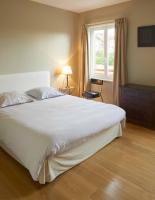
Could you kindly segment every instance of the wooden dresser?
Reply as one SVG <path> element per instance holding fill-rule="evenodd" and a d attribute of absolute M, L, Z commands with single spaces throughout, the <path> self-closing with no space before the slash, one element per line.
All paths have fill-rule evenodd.
<path fill-rule="evenodd" d="M 120 98 L 120 106 L 126 111 L 127 115 L 127 121 L 141 125 L 145 127 L 150 128 L 155 130 L 155 87 L 148 86 L 144 86 L 132 84 L 128 84 L 126 85 L 121 87 Z"/>

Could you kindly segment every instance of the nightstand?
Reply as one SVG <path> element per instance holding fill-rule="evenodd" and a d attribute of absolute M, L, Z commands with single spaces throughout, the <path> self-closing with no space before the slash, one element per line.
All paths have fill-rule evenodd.
<path fill-rule="evenodd" d="M 58 90 L 65 94 L 72 95 L 75 89 L 75 87 L 74 86 L 70 86 L 70 87 L 61 88 Z"/>

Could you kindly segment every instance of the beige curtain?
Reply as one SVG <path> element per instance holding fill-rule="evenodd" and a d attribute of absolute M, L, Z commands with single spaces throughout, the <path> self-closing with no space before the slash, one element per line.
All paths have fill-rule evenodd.
<path fill-rule="evenodd" d="M 127 19 L 125 18 L 120 18 L 122 19 L 117 19 L 115 22 L 115 33 L 116 31 L 115 38 L 115 56 L 114 73 L 113 91 L 113 98 L 114 104 L 119 105 L 119 98 L 120 90 L 120 86 L 125 85 L 127 81 L 127 70 L 126 66 L 127 52 Z"/>
<path fill-rule="evenodd" d="M 78 78 L 79 82 L 78 84 L 79 88 L 79 96 L 82 96 L 82 93 L 86 90 L 88 90 L 90 86 L 89 81 L 89 57 L 88 40 L 88 33 L 87 28 L 84 24 L 81 28 L 82 29 L 81 32 L 81 36 L 80 53 L 80 59 L 79 76 L 79 80 Z"/>

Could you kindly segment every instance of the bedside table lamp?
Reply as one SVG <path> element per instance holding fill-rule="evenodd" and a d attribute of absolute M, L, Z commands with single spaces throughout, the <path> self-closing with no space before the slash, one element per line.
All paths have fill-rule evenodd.
<path fill-rule="evenodd" d="M 71 66 L 64 66 L 63 70 L 63 74 L 67 75 L 66 76 L 66 81 L 67 83 L 66 88 L 69 88 L 69 75 L 73 74 L 72 73 L 72 71 Z"/>

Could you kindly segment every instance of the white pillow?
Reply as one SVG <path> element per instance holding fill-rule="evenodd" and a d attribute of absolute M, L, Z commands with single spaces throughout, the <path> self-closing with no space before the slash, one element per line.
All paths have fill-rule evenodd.
<path fill-rule="evenodd" d="M 47 87 L 37 87 L 39 88 L 35 88 L 31 90 L 27 91 L 27 94 L 38 100 L 41 100 L 46 99 L 56 97 L 64 95 L 64 94 L 60 92 L 53 88 Z"/>
<path fill-rule="evenodd" d="M 5 107 L 10 106 L 21 104 L 32 102 L 33 100 L 25 94 L 14 91 L 10 92 L 7 92 L 0 94 L 0 106 L 1 108 Z"/>

